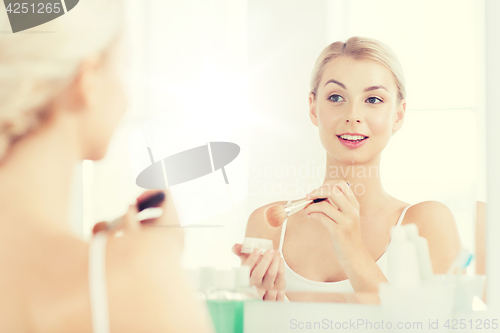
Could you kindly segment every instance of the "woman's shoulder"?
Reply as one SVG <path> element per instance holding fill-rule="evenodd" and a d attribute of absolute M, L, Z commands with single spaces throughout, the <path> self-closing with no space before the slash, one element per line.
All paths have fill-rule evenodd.
<path fill-rule="evenodd" d="M 143 264 L 147 265 L 155 264 L 156 259 L 162 261 L 166 259 L 171 260 L 179 260 L 183 247 L 183 229 L 180 227 L 148 227 L 147 229 L 143 226 L 143 230 L 129 233 L 124 236 L 118 237 L 108 237 L 107 244 L 107 255 L 113 264 L 118 265 L 136 260 Z"/>
<path fill-rule="evenodd" d="M 448 206 L 441 202 L 437 201 L 430 200 L 428 201 L 424 201 L 413 204 L 407 210 L 405 217 L 405 223 L 416 223 L 420 230 L 420 225 L 424 228 L 430 226 L 438 221 L 442 224 L 444 223 L 446 224 L 455 223 L 453 214 L 451 210 Z"/>
<path fill-rule="evenodd" d="M 431 241 L 435 240 L 437 241 L 445 239 L 453 240 L 453 245 L 458 246 L 459 239 L 460 239 L 454 215 L 450 208 L 445 204 L 440 201 L 425 201 L 414 204 L 408 209 L 404 220 L 404 224 L 413 223 L 417 225 L 420 237 L 421 235 Z"/>
<path fill-rule="evenodd" d="M 155 230 L 143 231 L 109 239 L 107 249 L 107 277 L 109 312 L 112 331 L 122 332 L 163 331 L 210 332 L 209 319 L 208 315 L 197 299 L 195 292 L 189 283 L 186 274 L 181 265 L 181 256 L 183 248 L 182 238 L 175 234 L 183 229 L 176 230 L 172 228 L 154 228 Z"/>
<path fill-rule="evenodd" d="M 412 223 L 417 224 L 419 235 L 427 239 L 433 266 L 434 274 L 440 274 L 445 273 L 458 254 L 462 246 L 461 240 L 454 216 L 449 207 L 443 203 L 436 201 L 425 201 L 414 205 L 407 210 L 408 217 L 406 223 Z"/>
<path fill-rule="evenodd" d="M 1 262 L 2 266 L 8 264 L 10 274 L 4 274 L 0 279 L 0 294 L 5 295 L 0 301 L 0 331 L 13 332 L 23 331 L 36 332 L 83 332 L 92 329 L 88 320 L 88 295 L 87 262 L 88 244 L 79 238 L 72 235 L 64 234 L 44 233 L 43 231 L 36 235 L 29 233 L 25 234 L 23 239 L 18 239 L 11 249 L 17 256 L 11 256 L 11 262 Z M 60 320 L 47 320 L 47 318 L 60 318 Z M 30 326 L 24 330 L 20 327 Z"/>
<path fill-rule="evenodd" d="M 250 215 L 247 224 L 245 235 L 246 237 L 267 238 L 271 238 L 275 235 L 277 231 L 281 230 L 281 227 L 277 228 L 271 227 L 267 222 L 265 215 L 268 208 L 275 206 L 281 206 L 285 205 L 289 201 L 277 201 L 265 205 L 258 208 L 253 211 Z"/>

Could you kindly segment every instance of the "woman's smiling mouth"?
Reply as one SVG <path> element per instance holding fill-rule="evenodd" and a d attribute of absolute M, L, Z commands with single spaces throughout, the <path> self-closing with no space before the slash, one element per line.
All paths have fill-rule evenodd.
<path fill-rule="evenodd" d="M 337 136 L 340 142 L 344 145 L 349 148 L 357 148 L 364 144 L 364 143 L 368 137 L 368 136 L 363 135 L 358 133 L 343 133 L 345 134 L 337 135 Z"/>

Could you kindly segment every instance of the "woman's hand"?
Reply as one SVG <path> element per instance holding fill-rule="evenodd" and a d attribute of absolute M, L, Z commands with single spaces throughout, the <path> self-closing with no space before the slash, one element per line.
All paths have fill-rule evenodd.
<path fill-rule="evenodd" d="M 134 232 L 140 228 L 140 222 L 136 221 L 134 217 L 138 213 L 136 205 L 129 205 L 127 211 L 120 219 L 118 223 L 114 228 L 110 229 L 110 222 L 104 221 L 99 222 L 94 225 L 92 232 L 94 235 L 102 231 L 108 232 L 109 234 L 113 235 L 122 230 L 125 233 Z"/>
<path fill-rule="evenodd" d="M 266 251 L 264 255 L 260 255 L 260 250 L 255 250 L 252 254 L 241 253 L 242 244 L 235 244 L 232 249 L 235 254 L 240 258 L 242 265 L 246 265 L 250 267 L 250 280 L 251 284 L 257 287 L 260 295 L 264 300 L 275 301 L 285 301 L 285 286 L 286 284 L 284 276 L 285 272 L 284 267 L 284 262 L 280 255 L 279 251 L 273 250 Z"/>
<path fill-rule="evenodd" d="M 340 263 L 346 262 L 353 259 L 361 253 L 366 250 L 362 239 L 360 227 L 360 212 L 359 203 L 351 189 L 345 181 L 341 180 L 331 184 L 326 184 L 308 194 L 306 198 L 310 199 L 325 198 L 329 199 L 317 203 L 313 203 L 307 206 L 304 210 L 310 220 L 316 221 L 322 224 L 327 230 L 331 237 L 335 252 Z"/>
<path fill-rule="evenodd" d="M 163 214 L 157 218 L 140 221 L 135 220 L 138 212 L 137 208 L 137 204 L 162 191 L 159 190 L 148 190 L 141 194 L 136 200 L 136 204 L 130 205 L 126 213 L 120 218 L 120 222 L 113 229 L 109 230 L 109 223 L 104 221 L 94 225 L 93 230 L 93 235 L 103 230 L 113 235 L 119 231 L 123 231 L 125 235 L 130 233 L 150 231 L 159 232 L 167 232 L 171 237 L 173 234 L 175 241 L 176 239 L 183 249 L 184 242 L 184 230 L 180 225 L 169 190 L 165 190 L 165 199 L 159 204 L 153 207 L 159 207 L 163 209 Z"/>

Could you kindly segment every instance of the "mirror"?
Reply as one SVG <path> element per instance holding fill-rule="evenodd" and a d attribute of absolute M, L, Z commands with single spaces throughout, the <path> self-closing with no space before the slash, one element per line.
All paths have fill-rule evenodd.
<path fill-rule="evenodd" d="M 405 74 L 407 102 L 404 124 L 384 148 L 378 174 L 386 192 L 407 204 L 431 200 L 443 203 L 452 211 L 463 246 L 477 254 L 467 272 L 484 274 L 484 231 L 485 173 L 484 102 L 483 23 L 481 1 L 463 0 L 458 4 L 453 0 L 408 2 L 356 0 L 348 1 L 323 0 L 311 2 L 283 0 L 268 1 L 252 0 L 227 3 L 216 1 L 153 2 L 136 9 L 144 12 L 144 16 L 132 15 L 136 35 L 133 40 L 135 71 L 146 75 L 135 75 L 133 83 L 138 94 L 115 142 L 126 142 L 129 131 L 160 113 L 175 117 L 175 111 L 196 99 L 213 108 L 224 106 L 234 113 L 248 118 L 247 124 L 250 131 L 248 197 L 242 207 L 204 222 L 208 225 L 221 225 L 227 228 L 187 228 L 184 267 L 240 265 L 239 259 L 229 250 L 234 243 L 242 242 L 249 216 L 256 209 L 273 202 L 299 199 L 322 184 L 326 170 L 326 154 L 316 127 L 309 117 L 308 94 L 310 90 L 310 78 L 316 58 L 329 43 L 355 36 L 372 37 L 387 44 L 397 55 Z M 93 196 L 84 187 L 84 225 L 88 230 L 94 221 L 110 219 L 122 211 L 121 203 L 133 198 L 127 193 L 143 191 L 132 183 L 131 172 L 122 168 L 129 165 L 127 150 L 116 143 L 105 161 L 93 166 L 83 165 Z M 294 266 L 292 253 L 289 264 L 306 277 L 328 279 L 334 276 L 308 275 L 309 267 Z M 111 209 L 98 204 L 111 197 L 116 198 L 116 205 Z M 228 73 L 249 77 L 246 84 L 229 78 Z M 351 174 L 359 170 L 347 167 L 339 173 Z M 205 115 L 209 108 L 198 107 L 195 111 Z M 381 236 L 389 240 L 389 230 L 385 229 Z M 229 82 L 232 90 L 220 89 Z M 248 92 L 247 98 L 241 97 L 237 92 Z M 124 183 L 128 184 L 130 191 L 123 190 Z M 380 241 L 378 253 L 384 252 Z M 123 174 L 112 171 L 124 169 Z M 312 257 L 319 255 L 310 251 Z"/>
<path fill-rule="evenodd" d="M 396 54 L 403 68 L 407 90 L 407 103 L 404 125 L 391 139 L 383 151 L 378 173 L 385 192 L 403 202 L 413 204 L 428 201 L 439 201 L 450 209 L 454 218 L 462 246 L 475 254 L 475 259 L 467 270 L 469 274 L 484 274 L 484 242 L 481 237 L 484 206 L 485 180 L 482 176 L 485 171 L 485 142 L 481 125 L 484 118 L 484 106 L 481 37 L 483 33 L 481 13 L 476 1 L 462 1 L 458 7 L 453 1 L 434 2 L 424 1 L 420 3 L 358 0 L 350 2 L 348 6 L 338 0 L 311 3 L 295 2 L 292 6 L 282 1 L 267 2 L 253 1 L 249 3 L 249 71 L 251 75 L 249 102 L 260 123 L 253 124 L 253 149 L 250 164 L 250 211 L 271 203 L 299 199 L 323 183 L 327 162 L 324 144 L 310 118 L 308 100 L 311 73 L 318 55 L 329 43 L 353 36 L 372 37 L 387 44 Z M 306 255 L 292 249 L 294 242 L 303 237 L 314 237 L 312 233 L 298 235 L 298 227 L 289 231 L 289 245 L 285 245 L 284 253 L 290 255 L 290 266 L 305 278 L 334 279 L 335 273 L 320 276 L 321 266 L 326 263 L 317 259 L 323 255 L 314 252 L 314 239 L 300 243 L 312 252 Z M 346 166 L 341 172 L 348 175 L 359 171 L 355 168 Z M 389 229 L 378 235 L 389 242 Z M 452 17 L 446 14 L 452 6 L 456 10 Z M 384 253 L 379 244 L 378 252 L 373 250 L 372 255 Z M 399 213 L 391 217 L 396 224 Z M 464 48 L 464 37 L 468 42 Z"/>

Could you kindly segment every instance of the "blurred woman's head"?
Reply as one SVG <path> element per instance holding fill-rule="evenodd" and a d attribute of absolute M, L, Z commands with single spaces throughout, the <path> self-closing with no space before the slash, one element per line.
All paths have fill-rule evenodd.
<path fill-rule="evenodd" d="M 80 142 L 82 159 L 99 159 L 103 157 L 112 134 L 125 108 L 123 92 L 118 75 L 120 61 L 119 50 L 123 26 L 122 7 L 120 0 L 84 0 L 64 15 L 31 31 L 0 35 L 0 162 L 8 157 L 9 151 L 16 143 L 44 126 L 59 114 L 74 115 L 79 123 L 77 130 Z M 0 10 L 0 30 L 10 30 L 6 13 Z"/>
<path fill-rule="evenodd" d="M 402 127 L 406 105 L 406 92 L 403 71 L 396 56 L 388 46 L 374 39 L 359 37 L 353 37 L 344 42 L 336 42 L 331 44 L 322 51 L 314 67 L 311 82 L 311 90 L 309 95 L 310 117 L 314 125 L 318 126 L 321 142 L 330 155 L 345 163 L 363 163 L 377 156 L 384 149 L 393 133 Z"/>

